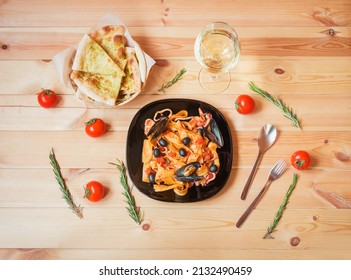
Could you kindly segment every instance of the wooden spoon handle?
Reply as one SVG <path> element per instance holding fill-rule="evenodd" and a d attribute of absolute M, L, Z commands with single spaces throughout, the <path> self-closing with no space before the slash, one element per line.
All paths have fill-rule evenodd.
<path fill-rule="evenodd" d="M 258 165 L 262 158 L 263 154 L 260 150 L 258 154 L 258 155 L 252 169 L 250 174 L 244 187 L 241 195 L 241 199 L 244 200 L 246 199 L 249 189 L 252 183 L 253 179 L 258 167 Z"/>

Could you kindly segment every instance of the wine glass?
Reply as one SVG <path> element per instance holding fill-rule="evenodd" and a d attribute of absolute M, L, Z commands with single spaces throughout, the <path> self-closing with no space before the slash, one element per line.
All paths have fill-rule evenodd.
<path fill-rule="evenodd" d="M 202 67 L 198 76 L 201 86 L 208 91 L 218 93 L 227 89 L 231 81 L 231 78 L 229 70 L 233 68 L 238 62 L 240 57 L 240 45 L 237 33 L 235 31 L 231 26 L 224 22 L 214 22 L 207 25 L 197 37 L 195 42 L 194 49 L 195 58 Z"/>

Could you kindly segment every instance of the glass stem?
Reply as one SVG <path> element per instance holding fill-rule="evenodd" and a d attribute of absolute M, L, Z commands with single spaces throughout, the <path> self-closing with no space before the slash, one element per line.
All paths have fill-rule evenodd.
<path fill-rule="evenodd" d="M 219 75 L 217 74 L 211 73 L 210 76 L 212 81 L 215 82 L 219 80 Z"/>

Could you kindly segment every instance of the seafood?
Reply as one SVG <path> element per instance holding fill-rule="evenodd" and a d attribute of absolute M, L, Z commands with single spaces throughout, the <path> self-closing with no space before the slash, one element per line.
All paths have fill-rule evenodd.
<path fill-rule="evenodd" d="M 180 168 L 175 171 L 174 175 L 177 180 L 184 182 L 192 182 L 200 180 L 204 177 L 202 176 L 197 176 L 195 172 L 201 165 L 199 162 L 192 162 L 188 164 L 187 164 Z"/>
<path fill-rule="evenodd" d="M 151 135 L 153 137 L 150 139 L 154 139 L 158 137 L 165 129 L 167 125 L 169 118 L 170 115 L 172 115 L 172 111 L 170 109 L 166 109 L 161 111 L 155 113 L 155 115 L 153 121 L 150 122 L 150 119 L 147 120 L 148 124 L 146 123 L 145 122 L 145 127 L 148 125 L 152 124 L 152 126 L 150 127 L 148 127 L 148 131 L 146 134 L 147 137 Z M 167 112 L 170 114 L 167 116 L 165 116 L 164 113 Z M 160 117 L 158 117 L 158 114 L 160 114 Z"/>
<path fill-rule="evenodd" d="M 156 121 L 150 129 L 146 136 L 152 136 L 152 140 L 156 138 L 163 132 L 166 127 L 168 120 L 168 118 L 166 117 L 162 117 Z"/>
<path fill-rule="evenodd" d="M 211 118 L 211 119 L 208 126 L 207 124 L 207 127 L 204 127 L 204 132 L 207 137 L 213 142 L 217 144 L 219 148 L 223 147 L 224 143 L 223 137 L 221 132 L 215 120 Z"/>
<path fill-rule="evenodd" d="M 146 119 L 144 130 L 145 136 L 142 153 L 143 168 L 142 177 L 142 181 L 151 184 L 156 192 L 172 190 L 178 195 L 186 195 L 189 188 L 195 185 L 204 187 L 214 180 L 220 169 L 220 162 L 217 149 L 223 147 L 224 140 L 219 128 L 211 113 L 203 112 L 200 107 L 198 110 L 199 114 L 195 116 L 189 116 L 187 110 L 181 110 L 174 115 L 170 109 L 166 109 L 156 112 L 153 118 Z"/>
<path fill-rule="evenodd" d="M 195 123 L 196 126 L 199 130 L 204 132 L 206 136 L 207 137 L 213 142 L 217 144 L 219 147 L 223 147 L 224 144 L 224 140 L 222 135 L 216 122 L 213 118 L 211 113 L 204 113 L 200 107 L 199 110 L 199 116 L 193 118 L 192 122 Z"/>

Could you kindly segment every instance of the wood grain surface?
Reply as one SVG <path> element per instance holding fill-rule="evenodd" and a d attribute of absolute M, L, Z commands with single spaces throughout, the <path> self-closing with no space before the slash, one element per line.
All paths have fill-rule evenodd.
<path fill-rule="evenodd" d="M 249 1 L 204 1 L 130 0 L 73 1 L 15 0 L 0 0 L 0 259 L 284 259 L 351 259 L 351 2 L 347 0 Z M 223 113 L 231 129 L 234 156 L 229 180 L 219 194 L 207 200 L 188 204 L 166 203 L 153 200 L 133 188 L 133 193 L 143 215 L 143 223 L 139 226 L 131 220 L 126 210 L 118 170 L 108 163 L 117 159 L 126 161 L 126 140 L 130 122 L 141 107 L 153 101 L 168 98 L 193 98 L 212 104 Z M 131 102 L 117 109 L 103 109 L 87 107 L 76 98 L 73 91 L 59 81 L 52 59 L 57 53 L 77 44 L 84 34 L 92 29 L 101 17 L 110 12 L 116 13 L 126 25 L 131 35 L 156 62 L 151 71 L 144 91 Z M 227 90 L 218 95 L 204 91 L 196 79 L 201 66 L 194 59 L 193 46 L 197 35 L 207 23 L 218 20 L 227 22 L 235 27 L 240 39 L 242 54 L 239 64 L 231 70 L 232 82 Z M 257 139 L 259 129 L 266 123 L 273 123 L 278 129 L 278 141 L 264 156 L 247 199 L 242 202 L 240 195 L 258 152 Z M 282 177 L 274 183 L 242 228 L 237 230 L 235 223 L 265 183 L 270 168 L 279 158 L 289 163 Z M 49 152 L 53 146 L 62 172 L 75 200 L 84 207 L 84 219 L 79 219 L 70 211 L 62 197 L 49 163 Z M 292 107 L 302 122 L 302 130 L 293 127 L 278 108 L 248 89 L 249 80 L 276 96 Z M 273 234 L 274 239 L 262 239 L 272 221 L 295 174 L 299 174 L 298 182 L 281 220 Z M 98 180 L 106 186 L 106 197 L 100 202 L 95 204 L 85 200 L 83 186 L 91 180 Z M 101 117 L 108 125 L 108 131 L 102 138 L 92 139 L 85 135 L 84 123 L 93 117 Z M 38 105 L 36 94 L 41 88 L 51 88 L 59 94 L 59 102 L 56 108 L 45 110 Z M 297 171 L 290 165 L 290 155 L 297 150 L 307 150 L 312 157 L 312 164 L 307 171 Z M 256 102 L 256 111 L 249 115 L 239 115 L 235 110 L 235 98 L 241 94 L 250 94 Z M 187 70 L 182 80 L 163 93 L 157 90 L 182 68 Z"/>

